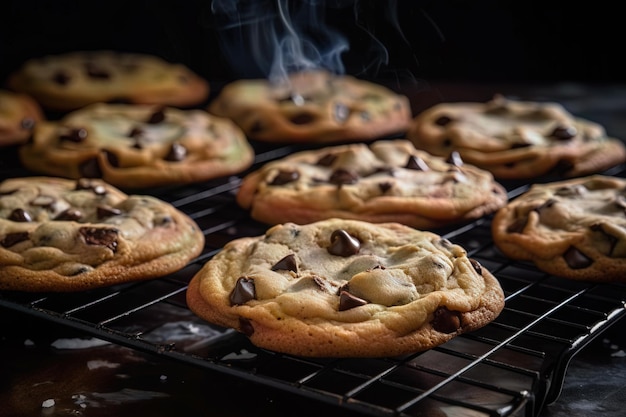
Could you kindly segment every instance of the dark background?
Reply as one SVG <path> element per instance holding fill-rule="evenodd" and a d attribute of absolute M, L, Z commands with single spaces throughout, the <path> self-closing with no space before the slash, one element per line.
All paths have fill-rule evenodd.
<path fill-rule="evenodd" d="M 626 38 L 623 16 L 612 2 L 603 0 L 590 2 L 542 1 L 399 0 L 393 1 L 319 0 L 303 0 L 289 3 L 292 9 L 318 4 L 318 20 L 326 25 L 321 33 L 307 28 L 311 39 L 337 31 L 348 41 L 349 49 L 340 56 L 347 72 L 365 78 L 395 79 L 405 82 L 424 80 L 453 80 L 483 82 L 555 82 L 559 81 L 620 82 L 626 79 L 626 66 L 622 57 Z M 252 52 L 254 39 L 247 33 L 253 24 L 269 30 L 277 24 L 275 1 L 256 1 L 242 0 L 229 2 L 239 21 L 239 25 L 212 10 L 220 3 L 195 0 L 150 1 L 146 0 L 73 1 L 68 0 L 8 0 L 0 7 L 0 75 L 3 79 L 27 58 L 73 50 L 108 49 L 152 53 L 171 61 L 185 63 L 210 81 L 226 81 L 237 78 L 265 76 L 267 71 L 258 66 Z M 261 56 L 270 57 L 272 51 L 259 51 Z"/>

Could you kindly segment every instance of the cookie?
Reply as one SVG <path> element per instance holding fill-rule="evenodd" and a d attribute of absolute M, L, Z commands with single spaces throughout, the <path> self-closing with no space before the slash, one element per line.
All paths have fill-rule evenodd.
<path fill-rule="evenodd" d="M 8 179 L 0 183 L 0 289 L 34 292 L 71 292 L 160 277 L 182 268 L 202 251 L 205 237 L 193 220 L 166 202 L 147 195 L 127 195 L 103 181 L 95 179 L 70 180 L 52 177 L 26 177 Z"/>
<path fill-rule="evenodd" d="M 321 70 L 292 73 L 286 81 L 280 84 L 261 79 L 252 80 L 248 79 L 239 80 L 226 85 L 208 107 L 211 113 L 230 118 L 241 127 L 249 138 L 266 142 L 331 143 L 377 139 L 402 133 L 408 128 L 412 115 L 408 99 L 383 86 L 346 75 L 340 76 Z"/>
<path fill-rule="evenodd" d="M 71 52 L 29 59 L 10 76 L 6 86 L 15 91 L 29 94 L 37 100 L 43 108 L 59 111 L 71 111 L 90 104 L 101 102 L 115 102 L 145 104 L 156 104 L 183 107 L 198 105 L 206 100 L 209 94 L 209 83 L 183 64 L 169 62 L 159 57 L 147 54 L 101 50 Z"/>
<path fill-rule="evenodd" d="M 74 179 L 83 177 L 100 178 L 113 185 L 123 188 L 134 188 L 191 183 L 241 172 L 252 164 L 255 153 L 241 130 L 230 120 L 214 116 L 202 109 L 183 109 L 150 105 L 108 104 L 102 103 L 88 106 L 67 114 L 63 119 L 39 124 L 34 131 L 33 139 L 19 149 L 21 159 L 24 166 L 37 173 Z"/>
<path fill-rule="evenodd" d="M 250 211 L 251 218 L 269 224 L 291 222 L 302 224 L 334 217 L 379 223 L 396 222 L 422 229 L 436 228 L 476 219 L 491 213 L 506 204 L 508 198 L 505 190 L 489 172 L 464 163 L 457 157 L 447 160 L 416 149 L 407 139 L 373 141 L 369 144 L 357 143 L 338 145 L 312 150 L 305 150 L 268 163 L 244 177 L 236 197 L 239 205 Z"/>
<path fill-rule="evenodd" d="M 38 103 L 29 96 L 12 92 L 7 90 L 0 90 L 0 147 L 12 145 L 18 145 L 24 143 L 30 138 L 34 125 L 45 119 Z"/>
<path fill-rule="evenodd" d="M 598 173 L 626 161 L 626 148 L 621 141 L 607 136 L 604 128 L 599 124 L 573 116 L 558 103 L 509 100 L 501 95 L 485 103 L 475 103 L 467 102 L 438 104 L 417 115 L 412 121 L 406 136 L 419 148 L 436 155 L 448 155 L 452 150 L 457 151 L 466 162 L 492 172 L 497 179 L 533 179 L 546 175 L 553 175 L 564 179 Z"/>
<path fill-rule="evenodd" d="M 503 292 L 496 278 L 476 261 L 469 258 L 463 248 L 431 232 L 421 231 L 396 223 L 375 224 L 353 220 L 329 219 L 306 225 L 289 223 L 273 226 L 263 236 L 239 238 L 231 241 L 201 268 L 191 280 L 187 293 L 188 306 L 198 316 L 212 323 L 235 329 L 249 337 L 251 342 L 261 348 L 297 355 L 317 357 L 374 357 L 399 355 L 429 349 L 458 335 L 481 327 L 496 318 L 504 304 Z"/>
<path fill-rule="evenodd" d="M 513 200 L 495 214 L 492 224 L 493 241 L 505 255 L 513 259 L 531 261 L 541 270 L 556 276 L 577 280 L 613 282 L 617 281 L 626 282 L 626 179 L 600 175 L 592 176 L 534 185 L 526 192 Z"/>

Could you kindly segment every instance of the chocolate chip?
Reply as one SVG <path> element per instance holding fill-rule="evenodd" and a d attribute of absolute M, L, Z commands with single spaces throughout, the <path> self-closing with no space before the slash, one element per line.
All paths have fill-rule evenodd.
<path fill-rule="evenodd" d="M 87 75 L 91 78 L 98 79 L 108 79 L 112 76 L 109 72 L 102 68 L 97 67 L 94 63 L 86 63 L 86 71 Z"/>
<path fill-rule="evenodd" d="M 128 137 L 130 137 L 135 138 L 143 135 L 144 134 L 144 130 L 139 127 L 133 127 L 129 133 L 128 132 Z"/>
<path fill-rule="evenodd" d="M 17 222 L 29 222 L 33 221 L 31 216 L 28 212 L 23 209 L 19 208 L 17 208 L 12 211 L 9 215 L 8 219 Z"/>
<path fill-rule="evenodd" d="M 332 165 L 333 163 L 337 158 L 337 156 L 330 153 L 328 153 L 324 155 L 316 162 L 316 165 L 321 166 L 325 166 L 327 167 Z"/>
<path fill-rule="evenodd" d="M 446 162 L 453 165 L 457 167 L 459 167 L 463 166 L 463 162 L 461 157 L 458 151 L 452 151 L 446 160 Z"/>
<path fill-rule="evenodd" d="M 341 123 L 345 122 L 349 117 L 350 115 L 350 109 L 345 105 L 341 103 L 337 103 L 334 108 L 334 116 L 337 121 Z"/>
<path fill-rule="evenodd" d="M 378 184 L 380 190 L 383 194 L 390 190 L 392 188 L 393 184 L 390 182 L 383 182 Z"/>
<path fill-rule="evenodd" d="M 104 246 L 108 248 L 114 252 L 116 251 L 118 242 L 117 243 L 118 233 L 119 233 L 117 229 L 106 229 L 86 226 L 79 229 L 80 234 L 82 235 L 86 243 L 90 245 L 97 245 Z"/>
<path fill-rule="evenodd" d="M 67 85 L 71 79 L 71 78 L 66 72 L 62 71 L 58 71 L 53 75 L 52 79 L 56 84 L 63 85 Z"/>
<path fill-rule="evenodd" d="M 88 134 L 87 130 L 83 128 L 73 128 L 62 134 L 59 137 L 60 140 L 65 140 L 77 143 L 83 142 L 87 138 Z"/>
<path fill-rule="evenodd" d="M 343 311 L 347 310 L 364 305 L 368 303 L 366 300 L 362 299 L 351 294 L 345 290 L 341 290 L 339 297 L 340 297 L 338 310 Z"/>
<path fill-rule="evenodd" d="M 10 247 L 16 244 L 29 239 L 29 232 L 12 232 L 14 233 L 9 233 L 0 241 L 0 245 L 6 248 Z"/>
<path fill-rule="evenodd" d="M 292 171 L 280 170 L 274 178 L 270 184 L 271 185 L 283 185 L 297 180 L 300 176 L 298 171 Z"/>
<path fill-rule="evenodd" d="M 472 266 L 478 274 L 482 276 L 482 266 L 479 262 L 474 259 L 470 258 L 469 260 Z"/>
<path fill-rule="evenodd" d="M 245 335 L 249 337 L 250 336 L 254 333 L 254 329 L 249 319 L 245 318 L 239 318 L 239 331 Z"/>
<path fill-rule="evenodd" d="M 430 169 L 426 163 L 422 158 L 412 155 L 408 158 L 405 168 L 413 170 L 424 171 L 429 171 Z"/>
<path fill-rule="evenodd" d="M 254 279 L 245 277 L 239 277 L 233 289 L 230 294 L 229 299 L 231 305 L 241 305 L 245 303 L 250 300 L 255 299 L 256 293 Z"/>
<path fill-rule="evenodd" d="M 99 165 L 97 157 L 95 157 L 87 160 L 82 163 L 79 167 L 79 171 L 83 177 L 92 178 L 102 178 L 102 172 Z"/>
<path fill-rule="evenodd" d="M 297 273 L 297 266 L 296 259 L 294 254 L 289 254 L 277 262 L 271 269 L 273 271 L 282 270 L 286 270 L 291 271 Z"/>
<path fill-rule="evenodd" d="M 330 254 L 338 256 L 347 257 L 355 254 L 359 252 L 360 248 L 360 244 L 359 240 L 349 234 L 345 230 L 339 229 L 332 232 L 330 239 L 330 245 L 327 250 Z"/>
<path fill-rule="evenodd" d="M 159 109 L 150 115 L 150 116 L 146 121 L 146 123 L 151 124 L 155 124 L 163 122 L 165 119 L 165 114 L 163 109 Z"/>
<path fill-rule="evenodd" d="M 312 114 L 302 112 L 304 113 L 299 113 L 293 116 L 289 119 L 291 123 L 295 124 L 296 125 L 301 125 L 308 124 L 314 121 L 316 117 Z"/>
<path fill-rule="evenodd" d="M 57 215 L 54 220 L 63 221 L 75 221 L 81 219 L 83 216 L 82 212 L 76 209 L 70 208 L 69 208 Z"/>
<path fill-rule="evenodd" d="M 431 322 L 433 329 L 439 332 L 448 334 L 456 332 L 461 326 L 461 320 L 460 316 L 458 312 L 451 311 L 444 306 L 443 306 L 436 309 L 434 313 L 433 318 Z"/>
<path fill-rule="evenodd" d="M 119 167 L 119 159 L 115 153 L 108 150 L 103 150 L 103 152 L 106 158 L 109 165 L 113 167 Z"/>
<path fill-rule="evenodd" d="M 168 161 L 172 161 L 177 162 L 181 161 L 185 159 L 187 155 L 187 149 L 182 145 L 180 143 L 174 142 L 171 147 L 168 153 L 164 159 Z"/>
<path fill-rule="evenodd" d="M 96 211 L 98 219 L 108 218 L 114 216 L 119 215 L 123 212 L 121 210 L 108 206 L 97 206 Z"/>
<path fill-rule="evenodd" d="M 568 266 L 573 269 L 582 269 L 590 266 L 593 262 L 593 260 L 585 255 L 579 250 L 573 246 L 569 246 L 571 247 L 564 253 L 563 257 Z"/>
<path fill-rule="evenodd" d="M 31 130 L 34 128 L 35 124 L 36 123 L 34 119 L 29 117 L 24 117 L 20 122 L 20 128 L 24 130 Z"/>
<path fill-rule="evenodd" d="M 355 172 L 350 170 L 342 169 L 344 168 L 339 168 L 332 173 L 329 179 L 330 183 L 338 185 L 349 184 L 353 184 L 357 182 L 360 176 Z"/>
<path fill-rule="evenodd" d="M 571 139 L 576 136 L 577 132 L 576 128 L 573 126 L 557 126 L 552 132 L 549 136 L 558 140 L 567 140 Z"/>
<path fill-rule="evenodd" d="M 435 124 L 439 126 L 445 126 L 451 122 L 452 122 L 453 119 L 450 117 L 446 115 L 441 115 L 443 116 L 439 116 L 435 121 Z"/>

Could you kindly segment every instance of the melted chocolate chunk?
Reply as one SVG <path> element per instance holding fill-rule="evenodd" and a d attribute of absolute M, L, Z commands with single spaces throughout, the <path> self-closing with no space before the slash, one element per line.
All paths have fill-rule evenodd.
<path fill-rule="evenodd" d="M 96 211 L 98 219 L 101 219 L 110 217 L 122 214 L 122 211 L 116 208 L 115 208 L 108 206 L 97 206 Z"/>
<path fill-rule="evenodd" d="M 14 233 L 9 233 L 0 241 L 0 245 L 6 248 L 10 247 L 16 244 L 29 239 L 29 232 L 12 232 Z"/>
<path fill-rule="evenodd" d="M 390 182 L 383 182 L 378 184 L 380 190 L 383 194 L 390 190 L 392 188 L 393 184 Z"/>
<path fill-rule="evenodd" d="M 315 116 L 312 114 L 303 112 L 295 115 L 290 118 L 290 122 L 296 125 L 302 125 L 311 123 L 315 120 Z"/>
<path fill-rule="evenodd" d="M 87 160 L 80 164 L 79 171 L 83 177 L 92 178 L 102 178 L 102 172 L 99 165 L 97 157 L 95 157 Z"/>
<path fill-rule="evenodd" d="M 452 118 L 446 115 L 441 115 L 443 116 L 439 116 L 435 121 L 435 124 L 439 126 L 445 126 L 454 120 Z"/>
<path fill-rule="evenodd" d="M 477 273 L 482 276 L 482 266 L 479 262 L 474 259 L 470 258 L 469 260 L 472 266 Z"/>
<path fill-rule="evenodd" d="M 150 115 L 150 116 L 146 121 L 146 123 L 151 124 L 157 124 L 163 122 L 165 119 L 165 113 L 163 109 L 159 109 Z"/>
<path fill-rule="evenodd" d="M 239 331 L 245 335 L 249 337 L 250 336 L 254 333 L 254 329 L 249 319 L 245 318 L 239 318 Z"/>
<path fill-rule="evenodd" d="M 83 128 L 71 128 L 67 132 L 60 135 L 59 139 L 73 142 L 78 143 L 82 142 L 87 139 L 88 134 L 87 130 Z"/>
<path fill-rule="evenodd" d="M 53 75 L 52 80 L 57 84 L 62 85 L 66 85 L 70 83 L 71 77 L 66 72 L 62 71 L 58 71 Z"/>
<path fill-rule="evenodd" d="M 429 171 L 430 169 L 426 163 L 423 159 L 413 155 L 411 155 L 408 159 L 405 168 L 413 170 L 424 171 Z"/>
<path fill-rule="evenodd" d="M 342 290 L 339 295 L 340 298 L 339 303 L 339 308 L 338 306 L 339 311 L 343 311 L 347 310 L 367 304 L 369 303 L 365 300 L 350 294 L 347 290 Z"/>
<path fill-rule="evenodd" d="M 573 126 L 556 126 L 549 136 L 555 139 L 560 140 L 569 140 L 576 136 L 577 132 L 576 128 Z"/>
<path fill-rule="evenodd" d="M 102 68 L 98 67 L 93 63 L 86 63 L 86 72 L 89 77 L 95 79 L 108 79 L 112 76 L 109 72 Z"/>
<path fill-rule="evenodd" d="M 26 210 L 19 208 L 17 208 L 12 211 L 9 215 L 8 219 L 17 222 L 30 222 L 32 221 L 32 217 Z"/>
<path fill-rule="evenodd" d="M 333 163 L 337 158 L 337 156 L 329 153 L 324 155 L 316 162 L 316 165 L 321 166 L 325 166 L 327 167 L 332 165 Z"/>
<path fill-rule="evenodd" d="M 20 128 L 24 130 L 32 130 L 34 127 L 36 123 L 34 119 L 29 117 L 24 117 L 20 122 Z"/>
<path fill-rule="evenodd" d="M 187 149 L 182 145 L 180 143 L 174 142 L 171 147 L 168 153 L 164 159 L 168 161 L 178 162 L 182 161 L 186 158 L 187 154 Z"/>
<path fill-rule="evenodd" d="M 108 150 L 103 150 L 105 156 L 110 166 L 115 167 L 119 167 L 119 159 L 116 154 Z"/>
<path fill-rule="evenodd" d="M 460 314 L 456 312 L 450 310 L 445 307 L 439 307 L 434 313 L 433 318 L 431 322 L 433 329 L 439 332 L 448 334 L 456 332 L 461 326 L 461 321 Z"/>
<path fill-rule="evenodd" d="M 235 286 L 230 294 L 229 299 L 231 305 L 240 305 L 244 304 L 250 300 L 255 299 L 256 293 L 254 279 L 245 277 L 240 277 L 237 281 Z"/>
<path fill-rule="evenodd" d="M 143 135 L 144 134 L 144 130 L 139 127 L 133 127 L 129 133 L 128 132 L 128 137 L 136 138 Z"/>
<path fill-rule="evenodd" d="M 330 245 L 327 250 L 330 254 L 338 256 L 347 257 L 355 254 L 359 252 L 360 248 L 360 244 L 359 240 L 349 234 L 344 230 L 339 229 L 332 232 L 330 239 Z"/>
<path fill-rule="evenodd" d="M 75 221 L 81 219 L 83 216 L 82 212 L 76 209 L 70 208 L 69 208 L 57 215 L 54 220 L 63 221 Z"/>
<path fill-rule="evenodd" d="M 573 269 L 581 269 L 589 267 L 593 262 L 593 260 L 585 255 L 579 250 L 573 246 L 569 246 L 571 247 L 564 253 L 563 257 L 568 266 Z"/>
<path fill-rule="evenodd" d="M 290 182 L 296 181 L 300 176 L 299 171 L 290 171 L 280 170 L 274 178 L 270 184 L 271 185 L 278 185 L 278 186 L 286 184 Z"/>
<path fill-rule="evenodd" d="M 446 162 L 453 165 L 457 167 L 459 167 L 463 166 L 463 162 L 459 152 L 455 151 L 452 151 L 449 156 L 446 160 Z"/>
<path fill-rule="evenodd" d="M 86 243 L 90 245 L 97 245 L 104 246 L 108 248 L 114 252 L 116 251 L 118 242 L 117 242 L 119 230 L 115 229 L 106 229 L 86 226 L 79 229 L 80 234 L 82 235 Z"/>
<path fill-rule="evenodd" d="M 342 168 L 334 170 L 329 179 L 330 183 L 338 185 L 349 184 L 353 184 L 357 182 L 360 176 L 355 172 L 350 170 L 347 170 Z"/>
<path fill-rule="evenodd" d="M 294 254 L 289 254 L 277 262 L 271 269 L 272 271 L 285 270 L 291 271 L 297 273 L 298 270 L 297 267 L 296 259 Z"/>

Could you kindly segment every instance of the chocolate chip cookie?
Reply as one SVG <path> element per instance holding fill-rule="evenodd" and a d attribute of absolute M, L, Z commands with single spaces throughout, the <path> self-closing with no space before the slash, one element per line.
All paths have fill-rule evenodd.
<path fill-rule="evenodd" d="M 622 178 L 597 175 L 535 185 L 498 211 L 493 220 L 492 227 L 494 241 L 504 254 L 513 259 L 531 261 L 540 269 L 553 275 L 576 280 L 603 281 L 626 281 L 626 180 Z"/>
<path fill-rule="evenodd" d="M 135 188 L 177 184 L 186 184 L 238 173 L 251 166 L 255 153 L 241 130 L 230 120 L 211 115 L 204 110 L 146 105 L 112 104 L 99 103 L 68 113 L 63 119 L 39 124 L 34 131 L 32 140 L 20 148 L 20 157 L 24 166 L 37 173 L 74 179 L 83 177 L 100 178 L 113 185 L 123 188 Z"/>
<path fill-rule="evenodd" d="M 485 103 L 442 103 L 434 106 L 417 115 L 408 130 L 407 136 L 417 147 L 436 155 L 447 156 L 453 151 L 457 151 L 466 162 L 492 172 L 497 179 L 533 179 L 546 175 L 552 175 L 558 178 L 569 178 L 598 173 L 624 162 L 626 158 L 626 148 L 621 141 L 607 136 L 604 127 L 591 121 L 574 116 L 558 103 L 511 100 L 499 95 Z"/>
<path fill-rule="evenodd" d="M 24 94 L 20 94 L 5 90 L 0 90 L 0 147 L 12 145 L 18 145 L 27 141 L 30 137 L 35 124 L 45 119 L 38 103 L 32 98 Z"/>
<path fill-rule="evenodd" d="M 160 277 L 184 267 L 190 260 L 201 253 L 204 245 L 204 236 L 192 219 L 166 202 L 147 195 L 127 195 L 101 180 L 91 179 L 72 180 L 50 177 L 25 177 L 8 179 L 0 183 L 0 289 L 36 292 L 68 292 L 85 290 L 133 281 Z"/>
<path fill-rule="evenodd" d="M 244 177 L 237 195 L 237 202 L 250 212 L 252 218 L 268 224 L 291 222 L 302 224 L 333 217 L 360 220 L 378 223 L 396 222 L 422 229 L 436 228 L 476 219 L 491 213 L 507 203 L 506 190 L 495 181 L 491 173 L 465 163 L 455 154 L 447 160 L 416 149 L 407 139 L 373 141 L 369 144 L 354 143 L 302 151 L 268 163 Z"/>
<path fill-rule="evenodd" d="M 156 104 L 183 107 L 198 105 L 205 101 L 209 94 L 209 83 L 183 64 L 169 62 L 159 57 L 147 54 L 101 50 L 71 52 L 29 59 L 8 78 L 7 87 L 15 91 L 31 95 L 46 109 L 61 111 L 74 110 L 87 105 L 100 102 L 115 102 L 145 104 Z"/>
<path fill-rule="evenodd" d="M 235 329 L 249 337 L 252 343 L 262 348 L 303 356 L 330 357 L 374 357 L 399 355 L 428 349 L 445 342 L 458 335 L 482 327 L 497 317 L 504 306 L 503 292 L 496 278 L 476 261 L 469 258 L 463 248 L 431 232 L 421 231 L 396 223 L 375 224 L 353 220 L 330 219 L 306 225 L 289 223 L 273 226 L 262 236 L 241 238 L 231 241 L 201 268 L 192 279 L 187 292 L 188 305 L 194 313 L 210 322 Z"/>
<path fill-rule="evenodd" d="M 376 139 L 405 132 L 412 116 L 409 102 L 407 98 L 383 86 L 350 76 L 340 76 L 321 70 L 294 73 L 280 83 L 272 83 L 268 80 L 239 80 L 226 85 L 209 105 L 209 111 L 214 114 L 231 118 L 241 127 L 250 139 L 268 142 L 318 142 L 331 143 Z"/>

